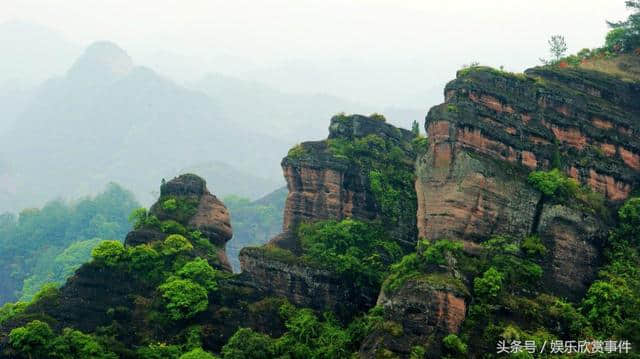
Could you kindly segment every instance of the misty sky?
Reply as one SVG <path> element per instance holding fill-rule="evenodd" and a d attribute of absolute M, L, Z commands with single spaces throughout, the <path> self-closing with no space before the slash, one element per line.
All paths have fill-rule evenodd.
<path fill-rule="evenodd" d="M 179 80 L 194 80 L 206 72 L 219 72 L 280 85 L 283 90 L 330 93 L 356 101 L 392 106 L 427 107 L 434 104 L 427 93 L 441 93 L 443 84 L 452 78 L 459 66 L 473 61 L 517 71 L 539 64 L 539 58 L 547 55 L 547 38 L 556 33 L 565 35 L 572 52 L 602 44 L 607 28 L 605 21 L 625 18 L 627 14 L 622 0 L 548 0 L 526 1 L 500 0 L 469 1 L 393 0 L 312 1 L 306 0 L 180 0 L 2 0 L 1 22 L 17 20 L 44 25 L 58 31 L 71 41 L 84 46 L 96 40 L 111 40 L 126 49 L 138 63 L 154 67 Z"/>

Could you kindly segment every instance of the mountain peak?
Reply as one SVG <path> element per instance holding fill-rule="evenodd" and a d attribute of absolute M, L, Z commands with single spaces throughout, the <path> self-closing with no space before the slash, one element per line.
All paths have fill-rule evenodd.
<path fill-rule="evenodd" d="M 116 79 L 126 75 L 131 71 L 134 65 L 130 56 L 121 48 L 114 43 L 106 41 L 100 41 L 91 44 L 77 60 L 68 72 L 69 77 L 83 78 L 89 80 L 103 80 Z"/>

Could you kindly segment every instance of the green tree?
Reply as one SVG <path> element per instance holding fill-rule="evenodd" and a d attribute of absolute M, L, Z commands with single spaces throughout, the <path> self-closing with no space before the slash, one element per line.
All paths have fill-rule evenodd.
<path fill-rule="evenodd" d="M 6 303 L 0 307 L 0 325 L 14 317 L 14 316 L 23 312 L 28 305 L 28 303 L 26 302 L 19 301 L 14 303 L 10 302 Z"/>
<path fill-rule="evenodd" d="M 474 279 L 474 291 L 476 295 L 484 300 L 488 300 L 495 299 L 501 291 L 502 287 L 502 283 L 504 276 L 497 270 L 493 267 L 491 267 L 480 277 Z"/>
<path fill-rule="evenodd" d="M 63 359 L 80 358 L 109 359 L 115 359 L 119 358 L 116 354 L 109 351 L 92 336 L 70 328 L 65 328 L 62 333 L 62 335 L 54 339 L 51 344 L 50 357 Z"/>
<path fill-rule="evenodd" d="M 224 359 L 268 359 L 273 357 L 273 339 L 266 335 L 256 332 L 249 328 L 239 328 L 236 332 L 223 347 L 221 352 Z"/>
<path fill-rule="evenodd" d="M 360 285 L 379 285 L 387 272 L 389 265 L 401 258 L 402 251 L 398 244 L 390 239 L 380 224 L 374 223 L 368 223 L 351 219 L 346 219 L 339 222 L 335 221 L 323 221 L 310 224 L 302 224 L 299 229 L 299 233 L 304 251 L 303 259 L 321 265 L 338 273 Z"/>
<path fill-rule="evenodd" d="M 9 345 L 18 352 L 31 358 L 47 357 L 47 354 L 54 336 L 53 332 L 48 324 L 37 319 L 26 324 L 25 326 L 12 329 L 9 335 Z"/>
<path fill-rule="evenodd" d="M 420 135 L 420 126 L 418 121 L 414 120 L 412 123 L 411 131 L 416 137 Z"/>
<path fill-rule="evenodd" d="M 443 338 L 443 345 L 449 354 L 451 354 L 456 357 L 464 357 L 467 353 L 467 345 L 455 334 L 450 334 Z"/>
<path fill-rule="evenodd" d="M 91 253 L 93 258 L 96 262 L 101 263 L 107 266 L 115 266 L 126 258 L 127 252 L 124 246 L 121 242 L 114 240 L 108 240 L 100 243 L 93 249 Z"/>
<path fill-rule="evenodd" d="M 201 348 L 195 348 L 184 354 L 180 356 L 180 359 L 214 359 L 217 358 L 213 355 L 205 351 Z"/>
<path fill-rule="evenodd" d="M 542 62 L 549 65 L 558 63 L 565 55 L 568 48 L 566 41 L 564 36 L 560 35 L 553 35 L 548 41 L 550 54 L 551 52 L 552 59 L 550 60 L 541 59 Z"/>
<path fill-rule="evenodd" d="M 177 271 L 176 275 L 181 278 L 190 280 L 200 285 L 209 291 L 213 291 L 217 289 L 216 279 L 217 275 L 217 271 L 213 269 L 207 261 L 207 260 L 201 258 L 197 258 L 194 260 L 186 263 L 181 269 Z"/>
<path fill-rule="evenodd" d="M 183 236 L 178 234 L 172 234 L 165 239 L 162 246 L 162 254 L 169 256 L 187 252 L 191 251 L 193 249 L 193 245 Z"/>
<path fill-rule="evenodd" d="M 606 45 L 610 50 L 622 52 L 628 52 L 640 48 L 640 0 L 628 0 L 624 2 L 628 8 L 634 12 L 625 20 L 617 22 L 608 22 L 609 26 L 613 29 L 607 36 Z"/>
<path fill-rule="evenodd" d="M 204 311 L 208 305 L 208 301 L 207 290 L 200 285 L 190 280 L 171 278 L 166 282 L 157 288 L 162 294 L 168 314 L 173 320 L 178 320 L 192 317 L 198 313 Z"/>
<path fill-rule="evenodd" d="M 180 350 L 179 346 L 175 345 L 168 345 L 164 343 L 151 343 L 145 347 L 139 348 L 136 352 L 137 356 L 142 359 L 178 359 L 180 356 L 182 351 Z"/>

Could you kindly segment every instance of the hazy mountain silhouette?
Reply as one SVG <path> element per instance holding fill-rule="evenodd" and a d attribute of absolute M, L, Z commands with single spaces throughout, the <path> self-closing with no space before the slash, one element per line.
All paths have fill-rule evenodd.
<path fill-rule="evenodd" d="M 157 180 L 189 165 L 210 161 L 224 161 L 228 166 L 243 169 L 235 173 L 252 173 L 254 186 L 249 193 L 232 187 L 229 192 L 252 197 L 272 191 L 274 182 L 282 183 L 279 162 L 289 146 L 285 141 L 264 135 L 235 119 L 224 116 L 215 100 L 200 92 L 186 89 L 144 67 L 135 66 L 125 51 L 108 41 L 92 44 L 63 77 L 52 79 L 42 85 L 19 118 L 1 139 L 0 152 L 13 170 L 11 179 L 17 186 L 12 203 L 2 202 L 0 210 L 17 209 L 26 205 L 33 205 L 59 195 L 76 196 L 95 192 L 111 181 L 118 182 L 133 190 L 144 203 L 152 200 L 149 189 L 157 188 Z M 216 181 L 221 177 L 209 178 L 211 188 L 222 187 Z M 260 182 L 260 177 L 272 179 Z"/>

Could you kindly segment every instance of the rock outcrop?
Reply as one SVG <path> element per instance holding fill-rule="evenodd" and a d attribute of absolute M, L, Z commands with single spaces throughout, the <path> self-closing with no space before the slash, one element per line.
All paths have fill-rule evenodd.
<path fill-rule="evenodd" d="M 458 333 L 465 318 L 469 296 L 469 292 L 461 281 L 455 279 L 447 274 L 439 273 L 435 273 L 418 278 L 409 280 L 393 293 L 388 293 L 382 289 L 377 303 L 383 310 L 384 318 L 401 329 L 401 335 L 388 330 L 388 325 L 370 335 L 362 345 L 360 351 L 361 357 L 368 358 L 380 357 L 387 350 L 403 357 L 409 357 L 411 348 L 415 346 L 422 346 L 429 349 L 427 354 L 429 358 L 441 358 L 441 341 L 443 337 L 451 333 Z"/>
<path fill-rule="evenodd" d="M 445 88 L 445 103 L 430 110 L 425 126 L 430 138 L 429 151 L 418 159 L 416 189 L 418 196 L 418 225 L 420 236 L 433 239 L 446 238 L 480 242 L 495 234 L 511 235 L 518 238 L 539 233 L 553 250 L 548 284 L 560 295 L 579 296 L 594 276 L 599 260 L 599 243 L 606 234 L 606 224 L 586 209 L 558 210 L 557 206 L 543 205 L 541 195 L 527 183 L 527 173 L 532 170 L 549 170 L 553 165 L 562 167 L 566 174 L 603 195 L 612 203 L 625 200 L 638 181 L 640 144 L 638 120 L 640 107 L 637 101 L 637 84 L 618 80 L 596 72 L 574 69 L 537 68 L 526 71 L 524 75 L 515 75 L 487 68 L 472 68 L 459 71 L 456 79 Z M 574 273 L 568 281 L 563 273 Z"/>
<path fill-rule="evenodd" d="M 296 230 L 301 223 L 324 220 L 339 220 L 350 218 L 367 221 L 380 221 L 388 226 L 391 238 L 408 250 L 414 247 L 416 242 L 415 207 L 415 195 L 412 183 L 401 189 L 409 194 L 410 201 L 402 203 L 398 216 L 391 218 L 372 188 L 370 181 L 370 169 L 364 162 L 381 160 L 376 158 L 367 158 L 363 153 L 360 158 L 342 148 L 358 141 L 379 141 L 399 149 L 401 158 L 397 165 L 402 166 L 407 173 L 413 173 L 413 163 L 415 156 L 410 142 L 415 137 L 411 132 L 394 127 L 377 118 L 355 115 L 351 116 L 336 116 L 332 118 L 327 140 L 303 143 L 292 149 L 281 163 L 289 191 L 284 212 L 283 232 L 263 248 L 243 249 L 240 254 L 241 269 L 265 292 L 286 297 L 293 303 L 321 310 L 331 309 L 351 316 L 374 305 L 378 288 L 358 288 L 325 270 L 310 269 L 304 264 L 294 259 L 302 252 Z M 288 260 L 283 260 L 282 251 L 289 251 Z M 367 147 L 377 144 L 364 142 Z"/>
<path fill-rule="evenodd" d="M 227 271 L 231 271 L 231 267 L 225 251 L 225 246 L 232 236 L 232 231 L 229 212 L 226 207 L 216 196 L 211 194 L 206 187 L 204 179 L 192 174 L 184 174 L 162 184 L 160 198 L 150 209 L 150 213 L 156 216 L 160 221 L 173 220 L 192 230 L 200 231 L 213 245 L 217 247 L 219 263 L 219 267 Z M 172 201 L 171 205 L 166 201 Z M 128 238 L 129 243 L 133 240 Z"/>

